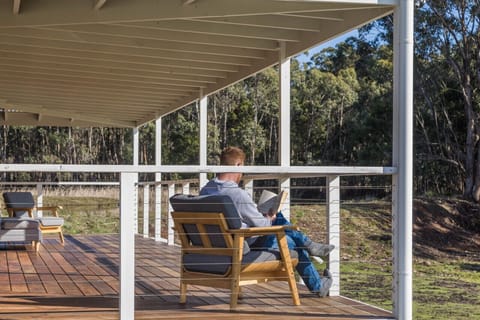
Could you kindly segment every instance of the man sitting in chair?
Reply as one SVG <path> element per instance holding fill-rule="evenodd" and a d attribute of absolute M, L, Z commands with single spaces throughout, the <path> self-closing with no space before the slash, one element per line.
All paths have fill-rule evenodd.
<path fill-rule="evenodd" d="M 257 207 L 248 193 L 239 187 L 239 183 L 242 177 L 242 173 L 218 173 L 216 177 L 208 182 L 200 191 L 200 195 L 227 195 L 231 198 L 241 217 L 243 227 L 262 227 L 274 225 L 285 225 L 290 223 L 280 212 L 265 216 L 257 210 Z M 294 249 L 298 252 L 299 262 L 296 268 L 297 271 L 310 291 L 322 297 L 326 296 L 332 284 L 332 275 L 326 268 L 323 272 L 323 276 L 320 276 L 310 259 L 309 255 L 316 256 L 326 256 L 334 249 L 334 245 L 327 245 L 315 242 L 301 232 L 296 230 L 287 230 L 286 232 L 288 245 L 290 249 Z M 245 153 L 240 148 L 234 147 L 228 147 L 222 151 L 219 164 L 224 165 L 243 166 L 245 159 Z M 255 238 L 253 243 L 249 243 L 251 248 L 260 247 L 278 249 L 278 244 L 275 236 L 268 235 Z"/>

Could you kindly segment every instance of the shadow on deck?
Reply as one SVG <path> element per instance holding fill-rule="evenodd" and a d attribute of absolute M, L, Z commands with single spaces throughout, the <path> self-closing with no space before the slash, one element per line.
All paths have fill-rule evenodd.
<path fill-rule="evenodd" d="M 53 239 L 46 239 L 38 255 L 28 246 L 0 245 L 0 319 L 118 319 L 119 291 L 118 271 L 119 259 L 119 235 L 95 235 L 93 236 L 68 236 L 64 247 Z M 235 312 L 229 312 L 229 294 L 226 290 L 203 287 L 190 287 L 187 304 L 183 305 L 179 303 L 179 248 L 138 236 L 136 240 L 136 319 L 304 319 L 393 319 L 392 314 L 365 304 L 343 297 L 319 298 L 309 293 L 304 286 L 298 285 L 302 306 L 293 307 L 287 283 L 277 282 L 246 287 L 242 291 L 243 295 Z"/>

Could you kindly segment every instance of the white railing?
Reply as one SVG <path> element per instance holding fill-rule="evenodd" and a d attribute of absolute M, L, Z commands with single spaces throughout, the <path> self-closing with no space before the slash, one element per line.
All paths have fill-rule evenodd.
<path fill-rule="evenodd" d="M 396 176 L 396 169 L 392 167 L 289 167 L 271 166 L 267 167 L 249 166 L 238 167 L 226 166 L 138 166 L 122 165 L 118 166 L 102 165 L 46 165 L 0 164 L 0 171 L 9 172 L 55 172 L 59 173 L 74 172 L 101 172 L 120 173 L 119 183 L 107 183 L 120 187 L 120 251 L 121 255 L 120 278 L 121 285 L 120 294 L 121 304 L 133 309 L 134 291 L 134 275 L 131 271 L 135 269 L 134 254 L 134 234 L 138 232 L 138 204 L 139 194 L 143 194 L 142 211 L 142 229 L 140 233 L 145 237 L 150 237 L 150 213 L 155 206 L 154 221 L 154 240 L 163 241 L 169 244 L 174 244 L 173 222 L 170 215 L 171 210 L 168 199 L 176 193 L 178 183 L 182 193 L 190 193 L 191 181 L 178 182 L 173 181 L 138 182 L 138 173 L 188 173 L 193 174 L 223 172 L 241 172 L 246 174 L 244 178 L 246 189 L 253 193 L 253 180 L 278 178 L 280 187 L 288 186 L 292 178 L 326 177 L 325 190 L 326 194 L 327 230 L 327 242 L 335 245 L 335 249 L 329 256 L 329 268 L 333 275 L 334 282 L 330 291 L 331 296 L 340 295 L 340 180 L 342 176 L 360 176 L 377 175 Z M 75 182 L 41 182 L 35 183 L 41 204 L 44 185 L 97 185 L 103 185 L 102 182 L 79 183 Z M 168 213 L 166 225 L 167 230 L 162 231 L 162 211 Z M 166 186 L 168 197 L 163 201 L 162 186 Z M 151 192 L 154 192 L 154 206 L 150 206 Z M 9 185 L 21 185 L 21 183 L 4 182 Z M 167 210 L 161 210 L 164 204 L 169 206 Z"/>

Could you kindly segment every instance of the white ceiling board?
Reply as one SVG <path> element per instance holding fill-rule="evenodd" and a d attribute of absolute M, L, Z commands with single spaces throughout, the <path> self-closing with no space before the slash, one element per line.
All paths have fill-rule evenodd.
<path fill-rule="evenodd" d="M 19 110 L 23 112 L 7 112 L 0 123 L 15 125 L 21 124 L 36 125 L 95 126 L 114 126 L 135 127 L 172 112 L 197 100 L 200 93 L 211 94 L 277 63 L 280 43 L 284 42 L 288 56 L 299 54 L 325 41 L 392 12 L 397 2 L 384 0 L 314 1 L 248 0 L 140 0 L 103 0 L 89 1 L 67 0 L 37 0 L 33 1 L 0 1 L 0 109 Z"/>

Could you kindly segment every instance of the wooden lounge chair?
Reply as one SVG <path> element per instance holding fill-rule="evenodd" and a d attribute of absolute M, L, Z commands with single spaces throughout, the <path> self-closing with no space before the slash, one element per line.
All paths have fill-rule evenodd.
<path fill-rule="evenodd" d="M 16 218 L 27 217 L 34 218 L 40 222 L 40 229 L 42 234 L 49 233 L 58 233 L 61 244 L 64 244 L 64 238 L 62 228 L 64 223 L 64 219 L 58 215 L 58 210 L 62 208 L 59 206 L 45 206 L 39 207 L 35 206 L 35 202 L 33 196 L 30 192 L 4 192 L 3 196 L 7 211 L 10 217 L 18 217 Z M 36 217 L 35 215 L 38 210 L 50 212 L 52 216 L 40 217 Z"/>
<path fill-rule="evenodd" d="M 241 286 L 273 281 L 288 281 L 294 305 L 301 305 L 294 275 L 294 268 L 299 261 L 295 251 L 290 252 L 287 245 L 285 230 L 289 226 L 277 226 L 257 228 L 241 228 L 241 221 L 237 211 L 231 200 L 228 196 L 198 196 L 176 195 L 169 199 L 173 208 L 172 216 L 174 220 L 175 229 L 180 237 L 182 249 L 182 260 L 180 270 L 181 275 L 180 284 L 180 303 L 186 303 L 187 285 L 197 285 L 231 289 L 230 309 L 235 310 Z M 248 237 L 266 235 L 270 234 L 277 235 L 280 251 L 250 249 L 245 241 Z"/>

